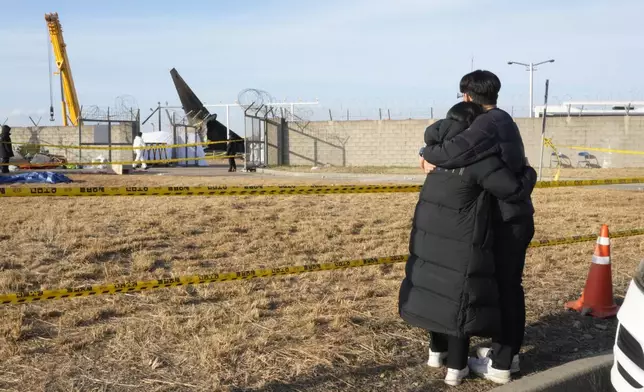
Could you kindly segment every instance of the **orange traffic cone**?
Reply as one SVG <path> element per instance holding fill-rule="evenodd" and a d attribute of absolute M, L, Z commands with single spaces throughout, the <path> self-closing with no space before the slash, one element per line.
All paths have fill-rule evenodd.
<path fill-rule="evenodd" d="M 580 298 L 576 301 L 566 303 L 565 308 L 575 310 L 599 318 L 607 318 L 615 316 L 620 308 L 615 304 L 613 296 L 612 279 L 610 256 L 610 242 L 608 226 L 602 225 L 592 258 L 592 262 L 584 290 Z"/>

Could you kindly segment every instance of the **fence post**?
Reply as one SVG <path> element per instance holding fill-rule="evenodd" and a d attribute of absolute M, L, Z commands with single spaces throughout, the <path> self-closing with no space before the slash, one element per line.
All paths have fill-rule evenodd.
<path fill-rule="evenodd" d="M 350 117 L 349 114 L 349 109 L 347 109 L 347 115 L 346 119 L 348 122 Z"/>
<path fill-rule="evenodd" d="M 548 99 L 549 79 L 546 79 L 545 86 L 544 106 L 542 124 L 541 137 L 540 156 L 538 176 L 538 180 L 541 181 L 542 177 L 543 155 L 544 151 L 545 137 L 546 125 L 547 109 Z"/>
<path fill-rule="evenodd" d="M 390 109 L 387 109 L 388 115 L 388 119 L 391 120 Z"/>
<path fill-rule="evenodd" d="M 430 119 L 433 119 L 434 117 L 433 107 L 430 107 Z"/>
<path fill-rule="evenodd" d="M 331 109 L 328 109 L 330 121 L 334 121 L 333 120 Z"/>
<path fill-rule="evenodd" d="M 80 111 L 77 122 L 78 126 L 78 143 L 79 147 L 78 154 L 78 162 L 82 162 L 82 111 L 82 107 L 81 105 Z"/>
<path fill-rule="evenodd" d="M 108 154 L 108 158 L 111 163 L 112 161 L 112 138 L 110 114 L 110 109 L 108 106 L 107 110 L 108 140 L 108 149 L 109 147 Z"/>
<path fill-rule="evenodd" d="M 173 136 L 173 144 L 177 144 L 176 125 L 176 114 L 173 110 L 172 120 Z M 178 158 L 178 155 L 176 151 L 176 147 L 173 147 L 171 151 L 171 158 Z"/>
<path fill-rule="evenodd" d="M 379 108 L 379 119 L 382 120 L 382 110 L 383 109 Z"/>

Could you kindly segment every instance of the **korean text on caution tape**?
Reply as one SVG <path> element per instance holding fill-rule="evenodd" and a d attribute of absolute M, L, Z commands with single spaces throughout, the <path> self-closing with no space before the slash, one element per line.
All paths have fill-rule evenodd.
<path fill-rule="evenodd" d="M 416 192 L 420 191 L 420 185 L 383 185 L 365 186 L 357 185 L 335 186 L 320 185 L 300 186 L 292 186 L 288 185 L 274 186 L 245 186 L 185 186 L 147 187 L 143 186 L 115 187 L 105 187 L 101 186 L 89 187 L 0 187 L 0 197 L 58 196 L 223 196 L 290 195 L 339 194 L 369 193 Z"/>
<path fill-rule="evenodd" d="M 167 187 L 153 186 L 105 187 L 101 186 L 87 187 L 0 187 L 0 197 L 20 197 L 51 196 L 55 197 L 74 196 L 246 196 L 279 195 L 307 195 L 377 193 L 406 193 L 419 192 L 422 187 L 421 185 L 309 185 L 305 186 L 293 185 L 267 186 L 261 185 L 252 185 L 248 186 L 171 186 Z M 644 183 L 644 178 L 621 178 L 619 179 L 582 180 L 558 181 L 545 181 L 537 182 L 536 188 L 573 187 L 580 186 L 613 185 Z"/>

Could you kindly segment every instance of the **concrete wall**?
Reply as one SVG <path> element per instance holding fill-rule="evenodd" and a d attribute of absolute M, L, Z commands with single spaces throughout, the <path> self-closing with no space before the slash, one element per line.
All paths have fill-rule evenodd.
<path fill-rule="evenodd" d="M 58 148 L 44 147 L 52 154 L 65 156 L 69 162 L 88 162 L 101 155 L 108 159 L 109 155 L 109 150 L 94 150 L 88 149 L 92 144 L 106 139 L 106 135 L 96 135 L 95 132 L 106 132 L 104 128 L 97 130 L 96 125 L 83 125 L 79 131 L 79 127 L 13 127 L 11 131 L 12 143 L 18 143 L 41 144 L 73 146 L 78 146 L 80 141 L 83 149 L 71 147 L 67 148 Z M 114 146 L 132 145 L 132 126 L 126 122 L 122 124 L 112 124 L 111 129 L 111 140 Z M 114 150 L 110 161 L 130 161 L 133 157 L 132 150 Z M 14 144 L 14 151 L 19 145 Z M 100 145 L 101 148 L 107 145 Z"/>
<path fill-rule="evenodd" d="M 417 166 L 418 149 L 424 144 L 423 137 L 425 128 L 436 120 L 375 120 L 373 121 L 329 121 L 302 123 L 289 123 L 288 130 L 283 136 L 281 142 L 273 140 L 276 136 L 269 135 L 269 143 L 282 146 L 283 152 L 283 164 L 311 166 L 329 164 L 335 166 Z M 565 148 L 563 146 L 577 146 L 644 151 L 644 117 L 560 117 L 547 119 L 546 137 L 552 138 L 559 151 L 569 158 L 572 165 L 577 166 L 579 151 Z M 521 132 L 529 161 L 533 165 L 537 167 L 539 160 L 542 118 L 517 118 L 516 120 Z M 629 155 L 601 152 L 591 152 L 597 159 L 600 166 L 605 168 L 626 167 L 644 167 L 644 155 Z M 547 147 L 544 151 L 544 167 L 549 167 L 552 150 Z"/>
<path fill-rule="evenodd" d="M 266 129 L 267 145 L 267 162 L 269 166 L 274 166 L 282 164 L 282 160 L 280 156 L 280 149 L 279 147 L 281 139 L 280 130 L 281 132 L 279 125 L 268 120 L 265 124 Z"/>
<path fill-rule="evenodd" d="M 625 116 L 623 117 L 568 117 L 548 118 L 546 125 L 546 137 L 551 138 L 559 151 L 570 158 L 572 165 L 576 166 L 579 150 L 566 149 L 565 146 L 575 146 L 621 150 L 644 151 L 644 116 Z M 539 160 L 540 138 L 542 119 L 518 118 L 516 121 L 521 131 L 525 146 L 527 155 L 531 163 L 536 166 Z M 644 167 L 644 155 L 632 155 L 604 152 L 588 151 L 596 157 L 599 165 L 603 168 Z M 547 167 L 550 163 L 552 150 L 546 147 L 544 154 L 544 166 Z"/>

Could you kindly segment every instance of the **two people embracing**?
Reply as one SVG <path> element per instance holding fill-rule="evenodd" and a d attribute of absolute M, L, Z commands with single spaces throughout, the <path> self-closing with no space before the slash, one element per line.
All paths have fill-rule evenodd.
<path fill-rule="evenodd" d="M 464 76 L 459 83 L 463 100 L 452 107 L 445 118 L 427 127 L 424 137 L 426 146 L 421 150 L 419 160 L 427 175 L 415 211 L 410 239 L 410 253 L 399 295 L 399 313 L 406 322 L 429 331 L 430 343 L 428 366 L 434 367 L 447 366 L 445 381 L 448 385 L 458 386 L 471 372 L 500 384 L 509 383 L 512 374 L 519 371 L 519 353 L 523 340 L 525 324 L 525 303 L 522 278 L 527 248 L 534 235 L 534 211 L 531 195 L 537 179 L 536 171 L 528 165 L 519 129 L 510 115 L 496 106 L 501 83 L 493 72 L 478 70 Z M 470 339 L 474 336 L 492 338 L 492 346 L 478 349 L 474 357 L 468 359 Z"/>

